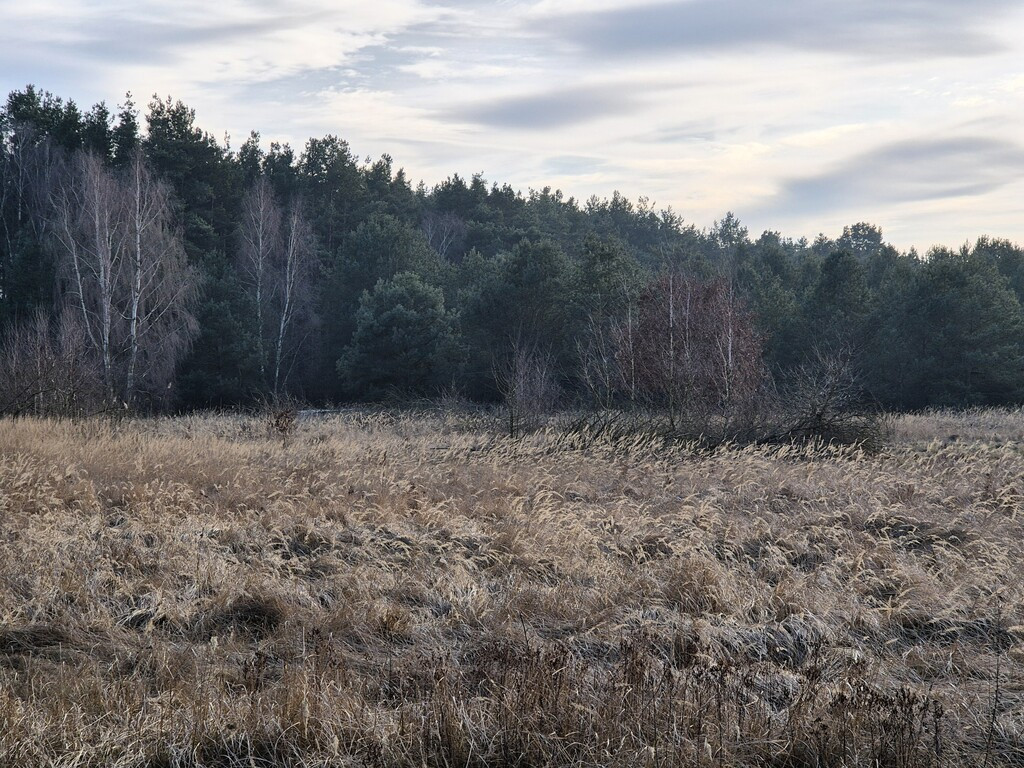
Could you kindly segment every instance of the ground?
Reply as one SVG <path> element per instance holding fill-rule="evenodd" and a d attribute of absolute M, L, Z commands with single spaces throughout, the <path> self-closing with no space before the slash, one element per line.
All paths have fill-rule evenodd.
<path fill-rule="evenodd" d="M 862 765 L 1024 765 L 1024 412 L 979 411 L 899 417 L 889 447 L 875 456 L 848 448 L 722 448 L 708 453 L 640 437 L 632 441 L 566 440 L 555 428 L 512 441 L 487 414 L 365 412 L 310 416 L 281 433 L 262 417 L 214 416 L 119 421 L 0 420 L 0 767 L 73 766 Z"/>

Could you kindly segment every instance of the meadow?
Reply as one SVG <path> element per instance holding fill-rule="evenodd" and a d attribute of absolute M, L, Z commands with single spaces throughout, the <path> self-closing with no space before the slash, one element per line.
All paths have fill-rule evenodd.
<path fill-rule="evenodd" d="M 511 440 L 487 414 L 358 412 L 307 417 L 280 432 L 260 416 L 219 415 L 115 421 L 0 420 L 0 767 L 341 766 L 1024 766 L 1024 411 L 932 412 L 895 418 L 890 443 L 879 453 L 830 446 L 723 447 L 705 451 L 648 437 L 567 440 L 556 427 Z"/>

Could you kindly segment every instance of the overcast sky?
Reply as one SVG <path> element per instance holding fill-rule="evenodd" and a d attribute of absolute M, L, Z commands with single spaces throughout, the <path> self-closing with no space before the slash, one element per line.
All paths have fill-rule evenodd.
<path fill-rule="evenodd" d="M 581 199 L 618 190 L 633 199 L 643 195 L 703 228 L 732 209 L 755 235 L 769 227 L 790 236 L 839 235 L 844 224 L 872 221 L 898 246 L 956 245 L 984 234 L 1024 240 L 1024 0 L 687 0 L 659 4 L 641 0 L 407 0 L 270 2 L 266 0 L 130 0 L 0 0 L 0 86 L 4 93 L 31 83 L 87 106 L 102 99 L 114 106 L 129 89 L 143 103 L 154 93 L 175 96 L 196 109 L 200 126 L 239 145 L 252 129 L 300 148 L 307 137 L 337 133 L 362 157 L 390 153 L 412 178 L 434 184 L 455 171 L 526 189 L 552 186 Z"/>

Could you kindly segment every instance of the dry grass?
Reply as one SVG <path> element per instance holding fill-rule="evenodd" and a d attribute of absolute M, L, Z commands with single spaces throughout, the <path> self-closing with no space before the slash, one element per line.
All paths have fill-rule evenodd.
<path fill-rule="evenodd" d="M 502 766 L 581 765 L 654 766 L 1024 766 L 1024 509 L 1024 414 L 978 412 L 907 417 L 897 423 L 897 444 L 876 457 L 850 450 L 763 448 L 694 453 L 644 442 L 572 449 L 548 433 L 515 441 L 495 437 L 466 417 L 356 414 L 302 421 L 288 442 L 253 418 L 214 417 L 121 423 L 0 421 L 0 766 Z"/>

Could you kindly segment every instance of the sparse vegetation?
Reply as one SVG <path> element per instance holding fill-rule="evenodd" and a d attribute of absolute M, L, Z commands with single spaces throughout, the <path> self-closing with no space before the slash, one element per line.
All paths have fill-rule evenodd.
<path fill-rule="evenodd" d="M 508 439 L 486 414 L 356 412 L 296 419 L 286 445 L 254 415 L 80 422 L 24 419 L 0 421 L 0 766 L 214 766 L 251 765 L 987 766 L 1024 764 L 1024 593 L 1020 566 L 1024 541 L 1024 415 L 1020 411 L 936 413 L 898 418 L 891 446 L 875 456 L 849 447 L 760 446 L 693 451 L 641 434 L 575 448 L 555 429 Z"/>

